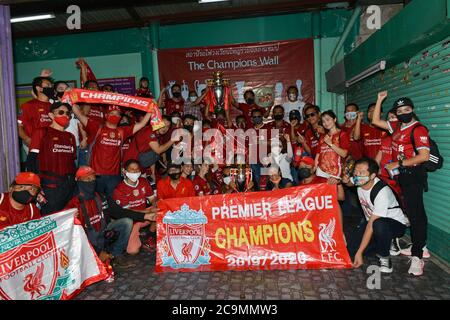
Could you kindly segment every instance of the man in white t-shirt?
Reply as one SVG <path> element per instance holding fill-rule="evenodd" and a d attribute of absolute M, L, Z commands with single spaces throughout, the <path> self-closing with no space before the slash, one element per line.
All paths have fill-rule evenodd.
<path fill-rule="evenodd" d="M 294 110 L 298 110 L 302 116 L 301 123 L 303 123 L 304 116 L 303 112 L 303 108 L 305 104 L 303 101 L 298 99 L 299 95 L 299 94 L 298 90 L 296 86 L 290 86 L 287 90 L 287 101 L 283 103 L 283 107 L 285 112 L 284 115 L 284 121 L 289 122 L 289 115 L 290 111 Z"/>
<path fill-rule="evenodd" d="M 389 273 L 393 271 L 392 263 L 390 257 L 390 247 L 393 239 L 402 237 L 409 223 L 407 218 L 404 214 L 391 188 L 376 176 L 379 171 L 379 166 L 373 159 L 367 158 L 363 158 L 355 162 L 353 177 L 353 184 L 357 187 L 358 197 L 364 212 L 365 217 L 365 221 L 358 226 L 358 230 L 348 238 L 348 249 L 351 256 L 355 253 L 353 267 L 358 268 L 364 263 L 362 254 L 370 252 L 373 248 L 380 260 L 380 272 Z M 347 182 L 344 177 L 343 182 Z"/>

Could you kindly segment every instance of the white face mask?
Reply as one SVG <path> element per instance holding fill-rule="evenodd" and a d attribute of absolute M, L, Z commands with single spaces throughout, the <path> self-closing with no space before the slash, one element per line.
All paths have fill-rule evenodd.
<path fill-rule="evenodd" d="M 197 131 L 202 129 L 202 126 L 200 121 L 196 121 L 194 124 L 193 128 L 193 132 L 197 132 Z"/>
<path fill-rule="evenodd" d="M 348 120 L 353 120 L 357 118 L 357 112 L 348 112 L 346 113 L 345 114 L 345 118 Z"/>
<path fill-rule="evenodd" d="M 197 98 L 198 97 L 192 96 L 189 97 L 189 98 L 191 102 L 195 102 Z"/>
<path fill-rule="evenodd" d="M 172 123 L 174 124 L 178 124 L 179 121 L 181 121 L 181 119 L 177 117 L 172 117 Z"/>
<path fill-rule="evenodd" d="M 231 181 L 231 177 L 229 176 L 223 178 L 223 182 L 227 185 L 229 185 Z"/>
<path fill-rule="evenodd" d="M 139 181 L 138 180 L 141 175 L 141 172 L 135 173 L 126 172 L 126 177 L 133 182 Z"/>

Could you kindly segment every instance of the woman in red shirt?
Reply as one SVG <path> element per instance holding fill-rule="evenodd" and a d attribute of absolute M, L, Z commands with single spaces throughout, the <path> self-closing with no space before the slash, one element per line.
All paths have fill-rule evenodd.
<path fill-rule="evenodd" d="M 404 97 L 397 100 L 392 107 L 396 109 L 397 122 L 385 121 L 380 118 L 382 101 L 387 97 L 387 90 L 379 93 L 373 117 L 373 124 L 382 129 L 388 130 L 392 135 L 392 156 L 393 162 L 388 163 L 385 168 L 393 174 L 398 173 L 397 176 L 403 197 L 406 213 L 411 225 L 411 238 L 412 242 L 411 255 L 411 265 L 407 273 L 417 276 L 423 275 L 424 269 L 423 252 L 426 246 L 427 234 L 427 226 L 428 222 L 423 199 L 423 193 L 426 186 L 427 180 L 425 168 L 421 165 L 429 160 L 430 154 L 430 140 L 427 128 L 419 122 L 414 111 L 414 105 L 410 98 Z"/>
<path fill-rule="evenodd" d="M 323 126 L 327 133 L 321 137 L 319 142 L 318 149 L 319 152 L 316 156 L 315 160 L 317 169 L 316 174 L 327 179 L 331 177 L 338 179 L 340 179 L 342 171 L 343 160 L 347 157 L 350 146 L 350 140 L 348 135 L 344 131 L 340 130 L 337 124 L 337 118 L 335 114 L 331 109 L 322 113 L 321 117 Z"/>
<path fill-rule="evenodd" d="M 375 160 L 380 167 L 380 173 L 379 177 L 389 185 L 397 194 L 401 199 L 401 190 L 397 180 L 393 179 L 389 174 L 385 166 L 389 163 L 393 161 L 392 154 L 392 135 L 388 135 L 381 139 L 381 144 L 380 149 L 376 155 Z M 394 110 L 393 109 L 388 112 L 387 118 L 391 123 L 397 121 L 397 118 Z"/>

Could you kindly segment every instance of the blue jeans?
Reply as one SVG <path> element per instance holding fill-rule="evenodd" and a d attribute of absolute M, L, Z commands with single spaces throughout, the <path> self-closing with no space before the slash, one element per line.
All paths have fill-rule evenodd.
<path fill-rule="evenodd" d="M 405 234 L 406 226 L 396 220 L 389 218 L 379 218 L 373 222 L 373 232 L 372 237 L 367 247 L 364 252 L 364 255 L 370 256 L 375 253 L 382 257 L 386 257 L 390 256 L 390 249 L 391 243 L 394 238 L 400 238 Z M 353 233 L 349 237 L 347 240 L 347 248 L 350 256 L 354 256 L 358 250 L 362 240 L 367 224 L 365 217 L 364 219 Z"/>
<path fill-rule="evenodd" d="M 133 221 L 129 218 L 123 218 L 116 220 L 109 223 L 106 229 L 109 230 L 113 230 L 118 233 L 118 239 L 112 243 L 110 249 L 109 247 L 110 252 L 113 256 L 117 256 L 123 254 L 126 250 L 131 232 L 133 225 Z"/>
<path fill-rule="evenodd" d="M 114 189 L 115 189 L 118 184 L 122 181 L 122 177 L 119 175 L 100 175 L 96 177 L 96 191 L 108 197 L 112 197 Z"/>
<path fill-rule="evenodd" d="M 78 146 L 77 151 L 77 155 L 78 167 L 83 166 L 88 166 L 88 149 L 80 149 Z"/>
<path fill-rule="evenodd" d="M 259 191 L 260 189 L 260 183 L 261 169 L 262 165 L 260 164 L 252 164 L 250 165 L 252 172 L 253 178 L 253 182 L 255 187 L 255 191 Z"/>
<path fill-rule="evenodd" d="M 292 175 L 294 185 L 298 186 L 300 182 L 298 176 L 298 169 L 297 169 L 293 167 L 291 167 L 291 177 Z"/>

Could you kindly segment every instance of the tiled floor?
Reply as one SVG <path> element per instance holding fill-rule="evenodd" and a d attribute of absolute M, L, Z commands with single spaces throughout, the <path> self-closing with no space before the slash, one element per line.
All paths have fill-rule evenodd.
<path fill-rule="evenodd" d="M 114 299 L 122 300 L 139 299 L 162 299 L 166 300 L 189 299 L 195 300 L 214 299 L 325 299 L 429 299 L 450 299 L 450 274 L 430 260 L 426 261 L 425 274 L 419 278 L 407 274 L 409 258 L 401 256 L 393 257 L 394 273 L 387 275 L 383 274 L 380 283 L 380 289 L 368 289 L 366 283 L 369 276 L 366 271 L 368 265 L 378 263 L 375 258 L 367 259 L 364 267 L 359 269 L 343 270 L 309 270 L 225 272 L 172 273 L 160 274 L 154 272 L 155 254 L 150 254 L 144 251 L 132 259 L 137 263 L 137 267 L 117 273 L 114 282 L 110 283 L 102 282 L 89 287 L 75 299 L 95 300 Z"/>

